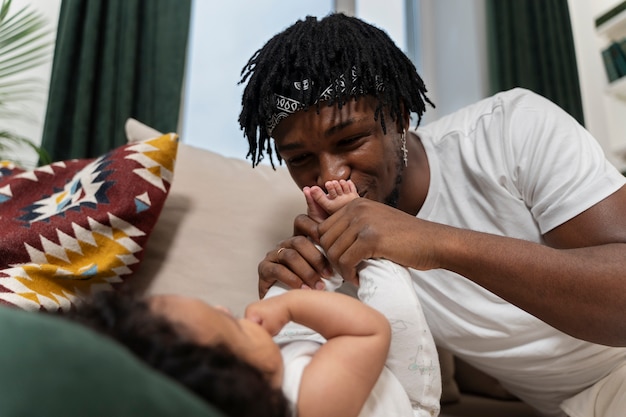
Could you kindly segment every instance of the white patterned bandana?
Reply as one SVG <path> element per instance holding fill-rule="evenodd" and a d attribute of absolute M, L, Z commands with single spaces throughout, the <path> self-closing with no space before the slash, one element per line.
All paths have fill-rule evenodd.
<path fill-rule="evenodd" d="M 293 82 L 290 93 L 291 97 L 279 94 L 274 94 L 275 104 L 275 109 L 271 116 L 267 119 L 266 123 L 267 133 L 271 137 L 274 130 L 280 121 L 292 114 L 307 107 L 307 105 L 293 97 L 302 97 L 304 92 L 312 87 L 313 81 L 306 79 L 301 81 Z M 348 93 L 344 73 L 324 90 L 313 104 L 326 101 L 331 100 L 339 96 L 359 96 L 364 94 L 363 87 L 358 83 L 359 77 L 357 74 L 356 67 L 352 67 L 350 71 L 352 89 Z M 376 92 L 384 91 L 384 86 L 381 77 L 375 76 Z"/>

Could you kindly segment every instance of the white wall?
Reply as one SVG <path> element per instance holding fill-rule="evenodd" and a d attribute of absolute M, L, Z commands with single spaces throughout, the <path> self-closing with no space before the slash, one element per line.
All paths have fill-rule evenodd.
<path fill-rule="evenodd" d="M 232 0 L 226 1 L 204 0 L 193 0 L 184 96 L 179 133 L 184 143 L 216 152 L 229 157 L 244 159 L 248 151 L 248 143 L 239 127 L 238 118 L 241 108 L 241 97 L 244 86 L 238 85 L 240 71 L 255 51 L 263 46 L 271 37 L 296 21 L 310 15 L 322 17 L 334 8 L 331 0 Z"/>
<path fill-rule="evenodd" d="M 436 105 L 435 109 L 428 107 L 422 122 L 424 124 L 437 119 L 485 97 L 488 92 L 488 83 L 485 16 L 484 0 L 419 0 L 417 3 L 419 20 L 416 24 L 419 59 L 416 66 L 428 90 L 428 96 Z M 356 16 L 374 24 L 387 32 L 401 50 L 406 52 L 407 44 L 404 0 L 389 0 L 382 2 L 375 0 L 357 0 L 356 5 Z"/>
<path fill-rule="evenodd" d="M 405 10 L 404 5 L 404 0 L 386 0 L 384 3 L 379 0 L 357 0 L 355 4 L 355 16 L 378 27 L 386 32 L 389 36 L 401 50 L 406 51 L 406 36 L 405 38 L 406 29 L 404 15 Z"/>
<path fill-rule="evenodd" d="M 429 92 L 429 96 L 437 107 L 433 109 L 428 107 L 423 123 L 428 123 L 485 97 L 488 93 L 488 74 L 485 7 L 484 0 L 420 0 L 421 55 L 422 68 L 418 68 Z"/>
<path fill-rule="evenodd" d="M 607 155 L 618 168 L 622 169 L 626 168 L 625 160 L 617 156 L 626 146 L 626 102 L 615 98 L 606 93 L 607 79 L 602 61 L 601 50 L 606 47 L 608 40 L 597 34 L 595 27 L 595 18 L 619 4 L 623 0 L 568 0 L 576 50 L 586 126 L 601 144 Z"/>

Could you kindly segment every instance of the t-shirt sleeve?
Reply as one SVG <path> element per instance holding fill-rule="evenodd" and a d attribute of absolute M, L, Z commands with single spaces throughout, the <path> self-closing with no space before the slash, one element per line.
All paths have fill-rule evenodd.
<path fill-rule="evenodd" d="M 503 135 L 508 139 L 508 148 L 505 153 L 509 171 L 517 189 L 539 225 L 541 232 L 545 233 L 579 214 L 604 199 L 624 185 L 626 178 L 608 161 L 597 140 L 572 117 L 559 107 L 545 98 L 526 90 L 517 89 L 503 99 Z"/>

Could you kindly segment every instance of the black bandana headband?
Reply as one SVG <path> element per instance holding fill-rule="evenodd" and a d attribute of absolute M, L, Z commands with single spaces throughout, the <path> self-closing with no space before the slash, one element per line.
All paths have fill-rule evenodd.
<path fill-rule="evenodd" d="M 292 114 L 307 107 L 305 103 L 301 102 L 294 98 L 295 96 L 302 97 L 304 91 L 309 90 L 312 86 L 312 80 L 306 79 L 298 82 L 293 82 L 289 97 L 279 94 L 274 94 L 275 104 L 275 109 L 271 116 L 267 119 L 266 124 L 267 133 L 271 137 L 274 130 L 280 121 Z M 359 77 L 357 74 L 356 67 L 352 67 L 350 71 L 351 81 L 352 88 L 348 94 L 345 78 L 345 74 L 343 74 L 327 87 L 320 95 L 314 103 L 315 104 L 333 99 L 339 96 L 345 95 L 350 96 L 359 96 L 364 94 L 363 87 L 358 83 Z M 376 90 L 380 92 L 384 89 L 383 81 L 379 76 L 375 76 Z"/>

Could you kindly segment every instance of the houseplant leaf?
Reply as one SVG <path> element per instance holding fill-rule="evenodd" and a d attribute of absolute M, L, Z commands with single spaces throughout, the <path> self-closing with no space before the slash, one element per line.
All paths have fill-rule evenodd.
<path fill-rule="evenodd" d="M 30 149 L 36 152 L 41 162 L 46 163 L 50 161 L 47 153 L 30 139 L 23 136 L 9 126 L 11 120 L 19 119 L 26 120 L 33 119 L 29 115 L 26 104 L 35 99 L 45 91 L 40 80 L 30 77 L 25 77 L 23 72 L 37 67 L 49 61 L 51 57 L 52 43 L 49 36 L 51 32 L 44 17 L 27 6 L 9 15 L 12 0 L 2 0 L 0 7 L 0 119 L 3 126 L 0 126 L 0 159 L 11 159 L 19 165 L 28 165 L 14 156 L 18 150 Z"/>

